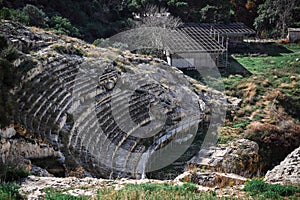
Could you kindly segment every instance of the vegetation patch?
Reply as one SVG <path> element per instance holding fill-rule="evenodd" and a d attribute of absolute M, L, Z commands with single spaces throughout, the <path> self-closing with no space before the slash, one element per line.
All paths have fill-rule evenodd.
<path fill-rule="evenodd" d="M 16 85 L 20 83 L 20 74 L 18 70 L 13 64 L 14 60 L 18 59 L 18 53 L 14 47 L 8 45 L 7 40 L 5 37 L 0 35 L 0 114 L 1 112 L 0 119 L 0 128 L 2 128 L 10 124 L 11 122 L 11 117 L 13 116 L 16 106 L 14 97 L 11 95 L 11 91 Z"/>
<path fill-rule="evenodd" d="M 81 56 L 81 58 L 84 54 L 84 53 L 81 49 L 76 47 L 73 45 L 61 46 L 63 45 L 56 45 L 52 47 L 53 49 L 59 53 L 63 54 L 76 55 Z"/>
<path fill-rule="evenodd" d="M 90 199 L 88 197 L 78 196 L 74 196 L 69 194 L 65 194 L 61 192 L 59 192 L 55 190 L 52 188 L 47 188 L 46 191 L 46 198 L 44 199 L 49 200 L 86 200 Z"/>
<path fill-rule="evenodd" d="M 186 183 L 181 186 L 179 186 L 168 184 L 151 184 L 146 183 L 142 184 L 132 184 L 126 185 L 123 189 L 119 190 L 114 190 L 114 188 L 105 188 L 98 191 L 98 199 L 114 200 L 115 199 L 141 199 L 145 200 L 156 199 L 166 200 L 173 199 L 173 200 L 178 199 L 183 199 L 181 200 L 188 199 L 221 199 L 216 197 L 216 193 L 213 192 L 209 193 L 202 193 L 198 191 L 197 186 L 191 183 Z"/>
<path fill-rule="evenodd" d="M 25 61 L 21 63 L 18 67 L 21 72 L 22 70 L 22 73 L 26 73 L 32 69 L 36 67 L 37 64 L 38 63 L 32 60 L 25 60 Z"/>
<path fill-rule="evenodd" d="M 3 200 L 12 200 L 21 199 L 21 197 L 19 193 L 18 192 L 18 188 L 19 190 L 20 186 L 14 183 L 4 183 L 4 182 L 0 184 L 0 199 Z"/>
<path fill-rule="evenodd" d="M 233 134 L 255 141 L 259 144 L 259 152 L 261 164 L 261 170 L 265 172 L 275 166 L 289 154 L 294 149 L 299 146 L 300 140 L 298 134 L 300 129 L 299 118 L 300 104 L 298 103 L 300 99 L 300 61 L 299 63 L 300 51 L 299 46 L 290 44 L 286 45 L 278 44 L 259 44 L 260 51 L 267 51 L 268 55 L 258 54 L 253 57 L 253 54 L 235 55 L 236 60 L 242 64 L 253 75 L 245 77 L 238 75 L 232 75 L 223 79 L 227 95 L 236 97 L 242 99 L 240 107 L 234 111 L 228 111 L 229 115 L 227 115 L 225 126 L 233 129 Z M 219 142 L 223 143 L 230 140 L 229 133 L 225 138 L 222 132 Z M 258 44 L 249 44 L 256 46 L 248 48 L 256 50 Z M 271 47 L 275 47 L 273 54 Z"/>
<path fill-rule="evenodd" d="M 24 169 L 19 167 L 7 166 L 3 164 L 1 164 L 0 176 L 0 180 L 4 181 L 5 182 L 10 182 L 19 181 L 19 180 L 28 176 L 29 176 L 29 172 L 28 171 Z"/>
<path fill-rule="evenodd" d="M 245 191 L 250 194 L 250 195 L 260 199 L 283 199 L 283 197 L 289 197 L 289 199 L 298 199 L 300 196 L 300 188 L 298 187 L 291 186 L 287 186 L 276 184 L 268 184 L 264 182 L 261 180 L 252 180 L 248 182 L 247 182 L 244 188 L 244 192 Z"/>

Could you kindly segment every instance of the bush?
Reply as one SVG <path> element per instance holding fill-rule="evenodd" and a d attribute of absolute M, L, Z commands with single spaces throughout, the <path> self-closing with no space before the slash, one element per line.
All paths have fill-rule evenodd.
<path fill-rule="evenodd" d="M 25 178 L 29 176 L 29 172 L 24 169 L 20 168 L 17 168 L 9 166 L 4 166 L 0 167 L 2 168 L 0 172 L 0 178 L 2 181 L 9 182 L 13 182 L 18 181 L 23 178 Z"/>
<path fill-rule="evenodd" d="M 0 127 L 4 127 L 10 124 L 13 113 L 16 106 L 13 95 L 7 95 L 10 94 L 10 90 L 14 88 L 16 84 L 20 82 L 20 77 L 17 68 L 13 65 L 13 61 L 18 58 L 18 53 L 14 47 L 8 45 L 6 38 L 4 36 L 0 36 L 0 114 Z"/>
<path fill-rule="evenodd" d="M 244 191 L 248 192 L 251 196 L 257 196 L 262 198 L 279 199 L 283 197 L 287 197 L 295 195 L 300 192 L 300 188 L 295 187 L 291 186 L 287 186 L 276 184 L 268 184 L 264 182 L 261 180 L 250 180 L 252 181 L 247 182 L 244 188 Z"/>
<path fill-rule="evenodd" d="M 81 37 L 81 35 L 78 29 L 72 25 L 70 21 L 66 18 L 60 17 L 62 16 L 52 16 L 50 20 L 48 24 L 49 24 L 50 29 L 52 29 L 56 31 L 56 33 L 60 34 L 64 34 L 75 37 Z"/>
<path fill-rule="evenodd" d="M 7 40 L 5 37 L 6 36 L 0 35 L 0 52 L 4 49 L 8 47 Z"/>
<path fill-rule="evenodd" d="M 53 46 L 53 49 L 59 53 L 64 54 L 74 55 L 83 56 L 84 54 L 84 52 L 79 48 L 77 48 L 72 45 L 65 46 L 61 46 L 55 45 L 57 46 Z"/>
<path fill-rule="evenodd" d="M 28 4 L 23 8 L 23 12 L 27 15 L 29 16 L 29 25 L 41 27 L 44 27 L 45 25 L 45 19 L 46 15 L 45 14 L 42 10 L 37 8 L 37 7 L 33 5 Z"/>
<path fill-rule="evenodd" d="M 12 62 L 18 58 L 19 56 L 17 50 L 12 46 L 8 46 L 8 47 L 2 50 L 0 54 L 0 57 L 9 61 Z"/>
<path fill-rule="evenodd" d="M 5 7 L 1 9 L 0 10 L 0 19 L 5 19 L 15 21 L 17 21 L 23 24 L 28 25 L 29 23 L 29 16 L 25 13 L 23 11 L 11 9 Z"/>
<path fill-rule="evenodd" d="M 245 138 L 256 142 L 259 146 L 259 154 L 260 160 L 264 162 L 260 164 L 265 167 L 263 167 L 263 173 L 272 168 L 285 158 L 292 151 L 299 146 L 300 140 L 299 136 L 300 126 L 292 121 L 286 121 L 282 120 L 278 125 L 269 124 L 269 123 L 256 122 L 251 122 L 247 127 L 244 133 Z"/>
<path fill-rule="evenodd" d="M 37 64 L 38 63 L 32 60 L 26 60 L 20 64 L 18 68 L 22 73 L 26 73 L 32 69 L 36 67 Z"/>
<path fill-rule="evenodd" d="M 103 48 L 107 48 L 107 47 L 111 46 L 109 39 L 99 38 L 101 39 L 96 39 L 93 43 L 93 45 L 98 46 Z"/>

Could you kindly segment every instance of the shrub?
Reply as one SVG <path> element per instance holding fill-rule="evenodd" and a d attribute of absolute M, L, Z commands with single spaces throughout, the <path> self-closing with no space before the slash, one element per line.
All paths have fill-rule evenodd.
<path fill-rule="evenodd" d="M 66 18 L 64 18 L 60 16 L 54 16 L 49 20 L 49 24 L 48 22 L 50 29 L 51 29 L 55 30 L 57 34 L 64 34 L 75 37 L 81 37 L 81 35 L 78 29 L 72 25 L 70 21 Z"/>
<path fill-rule="evenodd" d="M 19 56 L 17 50 L 12 46 L 8 46 L 8 47 L 2 50 L 0 56 L 0 57 L 9 61 L 12 62 L 18 58 Z"/>
<path fill-rule="evenodd" d="M 29 23 L 29 16 L 27 14 L 20 10 L 8 9 L 10 8 L 3 7 L 5 8 L 0 9 L 0 19 L 5 19 L 15 21 L 17 21 L 23 24 L 28 25 Z"/>
<path fill-rule="evenodd" d="M 8 47 L 7 40 L 5 37 L 6 36 L 0 35 L 0 52 L 4 49 Z"/>
<path fill-rule="evenodd" d="M 27 15 L 29 16 L 29 25 L 35 26 L 42 27 L 45 25 L 45 18 L 46 16 L 44 12 L 40 9 L 33 5 L 29 4 L 28 4 L 23 8 L 23 12 Z"/>
<path fill-rule="evenodd" d="M 5 157 L 5 161 L 3 164 L 1 160 L 0 163 L 0 183 L 1 181 L 8 182 L 14 182 L 18 181 L 23 178 L 27 177 L 29 174 L 29 173 L 26 169 L 26 162 L 25 164 L 24 159 L 22 156 L 14 154 L 13 150 L 11 148 L 9 151 L 9 155 Z"/>
<path fill-rule="evenodd" d="M 292 151 L 299 146 L 300 141 L 299 136 L 300 126 L 292 121 L 286 121 L 282 120 L 279 125 L 268 124 L 270 123 L 253 122 L 248 125 L 245 131 L 245 137 L 250 140 L 255 141 L 259 146 L 259 152 L 260 158 L 263 162 L 264 167 L 263 171 L 269 170 L 276 165 L 286 157 Z"/>
<path fill-rule="evenodd" d="M 8 45 L 6 38 L 4 36 L 0 36 L 0 86 L 0 122 L 0 127 L 4 127 L 10 124 L 12 113 L 13 113 L 16 106 L 14 101 L 14 97 L 11 95 L 7 95 L 9 94 L 11 89 L 18 83 L 19 83 L 20 77 L 17 68 L 13 66 L 13 61 L 18 58 L 18 53 L 14 47 Z"/>
<path fill-rule="evenodd" d="M 24 73 L 26 73 L 32 69 L 37 65 L 37 62 L 36 62 L 32 60 L 26 60 L 20 64 L 18 68 L 20 68 L 18 69 Z"/>
<path fill-rule="evenodd" d="M 6 182 L 11 182 L 18 181 L 23 178 L 27 178 L 25 177 L 29 176 L 29 172 L 22 168 L 17 168 L 9 166 L 3 166 L 0 172 L 0 179 Z"/>
<path fill-rule="evenodd" d="M 106 48 L 110 46 L 111 46 L 110 42 L 108 38 L 107 39 L 101 38 L 99 39 L 97 39 L 92 43 L 96 46 L 100 46 L 98 47 Z"/>
<path fill-rule="evenodd" d="M 53 46 L 53 49 L 59 53 L 64 54 L 74 55 L 83 56 L 84 54 L 84 52 L 79 48 L 77 48 L 72 45 L 64 46 L 60 46 L 57 45 Z"/>

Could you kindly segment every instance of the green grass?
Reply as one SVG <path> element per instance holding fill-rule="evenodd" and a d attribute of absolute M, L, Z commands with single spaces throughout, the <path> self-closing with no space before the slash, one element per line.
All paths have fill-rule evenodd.
<path fill-rule="evenodd" d="M 212 200 L 216 199 L 220 199 L 216 197 L 216 192 L 204 193 L 199 192 L 195 184 L 190 183 L 186 183 L 181 186 L 176 186 L 168 184 L 150 184 L 146 183 L 144 184 L 131 184 L 127 185 L 122 189 L 117 191 L 112 188 L 105 188 L 98 191 L 98 199 L 101 200 L 103 199 L 108 200 L 113 200 L 118 199 L 122 200 L 125 199 L 148 200 L 176 200 L 183 199 L 181 200 L 190 199 L 188 200 L 205 199 Z M 225 199 L 227 198 L 220 198 Z"/>
<path fill-rule="evenodd" d="M 88 197 L 80 196 L 75 196 L 67 194 L 65 194 L 61 192 L 57 191 L 52 188 L 47 188 L 46 191 L 46 196 L 45 200 L 86 200 L 90 199 Z"/>
<path fill-rule="evenodd" d="M 0 200 L 13 200 L 20 199 L 21 197 L 18 192 L 18 190 L 20 186 L 14 183 L 1 183 L 0 186 Z"/>
<path fill-rule="evenodd" d="M 276 184 L 268 184 L 264 182 L 261 180 L 252 180 L 248 182 L 247 182 L 245 188 L 244 186 L 244 191 L 245 191 L 256 198 L 254 199 L 282 199 L 285 197 L 289 197 L 289 199 L 299 199 L 300 197 L 300 188 L 298 187 L 291 186 L 287 186 Z"/>
<path fill-rule="evenodd" d="M 64 191 L 58 191 L 52 188 L 45 189 L 46 195 L 45 200 L 85 200 L 89 199 L 108 200 L 116 200 L 114 199 L 123 200 L 131 199 L 138 200 L 187 200 L 185 199 L 193 200 L 204 199 L 208 200 L 225 199 L 236 199 L 234 198 L 227 198 L 229 197 L 220 198 L 216 196 L 216 192 L 213 191 L 209 192 L 199 192 L 197 186 L 191 183 L 186 183 L 181 186 L 169 184 L 155 184 L 146 183 L 142 184 L 131 184 L 125 185 L 123 189 L 117 190 L 113 187 L 106 187 L 102 188 L 97 191 L 97 197 L 92 197 L 74 196 L 67 194 L 63 194 Z"/>
<path fill-rule="evenodd" d="M 244 122 L 237 123 L 232 125 L 233 128 L 245 128 L 251 121 L 247 119 L 248 120 L 242 121 Z"/>
<path fill-rule="evenodd" d="M 290 44 L 288 45 L 283 45 L 283 47 L 287 48 L 292 53 L 276 53 L 275 56 L 258 56 L 254 57 L 250 56 L 237 56 L 235 59 L 254 75 L 260 74 L 264 74 L 276 69 L 281 69 L 285 68 L 290 65 L 292 65 L 296 63 L 296 59 L 300 57 L 300 46 L 296 44 Z"/>

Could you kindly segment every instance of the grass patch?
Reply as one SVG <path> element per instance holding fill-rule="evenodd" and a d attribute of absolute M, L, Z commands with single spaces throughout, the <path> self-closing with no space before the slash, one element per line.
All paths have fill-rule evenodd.
<path fill-rule="evenodd" d="M 247 119 L 248 120 L 242 121 L 244 122 L 237 123 L 232 125 L 232 128 L 245 128 L 251 121 Z"/>
<path fill-rule="evenodd" d="M 284 197 L 290 197 L 288 198 L 295 199 L 300 198 L 300 188 L 298 187 L 291 186 L 287 186 L 276 184 L 268 184 L 264 182 L 261 180 L 250 180 L 252 181 L 247 182 L 245 188 L 244 186 L 244 190 L 252 196 L 254 196 L 260 199 L 281 199 Z"/>
<path fill-rule="evenodd" d="M 20 186 L 14 183 L 1 183 L 0 186 L 0 199 L 3 200 L 10 200 L 21 199 L 21 197 L 19 193 L 18 192 L 18 188 L 19 190 Z"/>
<path fill-rule="evenodd" d="M 84 56 L 84 52 L 80 48 L 76 47 L 73 45 L 61 46 L 63 45 L 55 45 L 51 48 L 57 52 L 62 54 L 75 55 L 80 56 L 80 57 Z"/>
<path fill-rule="evenodd" d="M 216 192 L 207 193 L 203 193 L 199 192 L 195 184 L 190 183 L 186 183 L 181 186 L 176 186 L 168 184 L 150 184 L 146 183 L 144 184 L 132 184 L 126 185 L 123 189 L 119 190 L 115 190 L 112 188 L 106 188 L 98 190 L 98 194 L 97 199 L 113 200 L 118 199 L 122 200 L 125 199 L 148 200 L 152 199 L 167 200 L 175 200 L 180 199 L 184 200 L 187 199 L 191 200 L 202 199 L 221 199 L 216 197 Z"/>
<path fill-rule="evenodd" d="M 230 75 L 219 80 L 224 82 L 226 95 L 236 97 L 242 100 L 238 107 L 234 110 L 228 110 L 225 125 L 225 132 L 219 131 L 220 136 L 218 143 L 227 143 L 238 136 L 257 142 L 259 146 L 260 170 L 265 172 L 281 161 L 295 148 L 299 146 L 298 133 L 300 128 L 299 124 L 300 116 L 300 82 L 300 44 L 262 44 L 250 44 L 255 46 L 249 47 L 249 51 L 242 51 L 238 54 L 233 55 L 233 58 L 239 62 L 243 67 L 252 74 L 248 77 L 233 68 L 229 69 Z M 268 192 L 270 197 L 272 192 Z"/>
<path fill-rule="evenodd" d="M 245 55 L 240 56 L 236 56 L 235 59 L 240 63 L 248 70 L 253 74 L 257 75 L 260 74 L 264 74 L 264 76 L 266 71 L 268 73 L 267 74 L 273 70 L 278 69 L 283 69 L 290 65 L 292 65 L 296 63 L 296 59 L 299 58 L 300 54 L 300 49 L 299 45 L 282 45 L 283 48 L 289 49 L 289 52 L 278 53 L 265 56 L 243 56 Z"/>
<path fill-rule="evenodd" d="M 47 188 L 46 191 L 46 198 L 44 199 L 49 200 L 86 200 L 90 199 L 88 197 L 80 196 L 75 196 L 67 194 L 63 194 L 62 192 L 59 192 L 55 190 L 52 188 Z"/>

